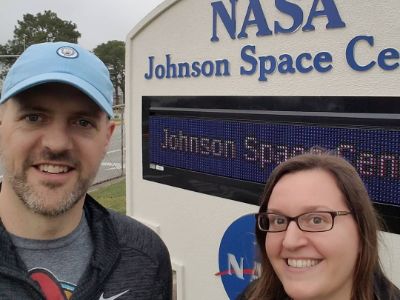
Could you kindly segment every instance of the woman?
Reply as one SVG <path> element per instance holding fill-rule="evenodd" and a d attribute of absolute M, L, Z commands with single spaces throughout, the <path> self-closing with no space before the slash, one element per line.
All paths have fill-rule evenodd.
<path fill-rule="evenodd" d="M 262 255 L 262 273 L 259 279 L 252 283 L 239 299 L 254 300 L 309 299 L 318 300 L 400 300 L 400 292 L 384 275 L 378 258 L 378 238 L 379 222 L 364 185 L 354 168 L 342 158 L 327 154 L 305 154 L 293 158 L 279 165 L 272 173 L 265 187 L 257 220 L 256 236 Z"/>

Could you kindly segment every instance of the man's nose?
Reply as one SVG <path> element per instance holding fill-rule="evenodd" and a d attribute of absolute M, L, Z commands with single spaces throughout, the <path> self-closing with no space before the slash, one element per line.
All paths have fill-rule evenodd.
<path fill-rule="evenodd" d="M 302 246 L 306 245 L 308 241 L 306 236 L 304 232 L 298 227 L 297 223 L 293 220 L 291 221 L 290 221 L 283 240 L 283 247 L 289 250 L 292 250 Z"/>
<path fill-rule="evenodd" d="M 72 149 L 72 139 L 71 132 L 69 129 L 68 125 L 63 122 L 53 122 L 46 127 L 42 135 L 42 146 L 45 147 L 54 152 L 59 152 Z"/>

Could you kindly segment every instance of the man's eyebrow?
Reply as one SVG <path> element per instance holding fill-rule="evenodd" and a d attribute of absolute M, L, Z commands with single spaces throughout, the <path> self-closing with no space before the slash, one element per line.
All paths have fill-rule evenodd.
<path fill-rule="evenodd" d="M 37 111 L 46 112 L 51 111 L 45 107 L 36 105 L 34 104 L 25 103 L 18 101 L 18 110 L 23 111 Z"/>
<path fill-rule="evenodd" d="M 88 109 L 86 110 L 79 110 L 75 112 L 72 112 L 72 115 L 79 116 L 94 118 L 100 118 L 101 116 L 102 110 L 98 109 Z"/>
<path fill-rule="evenodd" d="M 31 111 L 36 112 L 45 112 L 50 113 L 52 110 L 40 105 L 33 104 L 27 103 L 20 103 L 19 101 L 18 106 L 18 110 L 22 112 L 27 112 Z M 99 118 L 101 115 L 101 109 L 94 109 L 89 108 L 85 109 L 82 109 L 74 111 L 73 110 L 70 114 L 74 116 L 84 116 L 94 118 Z"/>

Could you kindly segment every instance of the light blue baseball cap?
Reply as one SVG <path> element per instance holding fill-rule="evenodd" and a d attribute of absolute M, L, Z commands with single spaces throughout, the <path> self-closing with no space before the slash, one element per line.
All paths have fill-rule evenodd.
<path fill-rule="evenodd" d="M 113 87 L 110 78 L 108 69 L 100 59 L 92 53 L 76 44 L 64 42 L 50 42 L 32 45 L 25 50 L 10 69 L 3 84 L 1 99 L 0 104 L 19 93 L 35 86 L 47 83 L 56 82 L 67 84 L 72 86 L 78 89 L 91 98 L 100 108 L 106 112 L 109 117 L 113 117 Z"/>

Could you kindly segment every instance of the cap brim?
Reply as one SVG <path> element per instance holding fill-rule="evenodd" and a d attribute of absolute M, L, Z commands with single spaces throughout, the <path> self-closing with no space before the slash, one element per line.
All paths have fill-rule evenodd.
<path fill-rule="evenodd" d="M 4 94 L 3 93 L 0 100 L 0 104 L 5 102 L 10 98 L 26 90 L 35 86 L 47 83 L 55 82 L 64 83 L 72 86 L 78 89 L 91 98 L 102 110 L 106 112 L 109 117 L 113 117 L 113 111 L 111 106 L 104 95 L 98 91 L 95 87 L 80 78 L 67 73 L 45 73 L 37 76 L 31 77 L 25 80 L 20 82 L 10 89 Z"/>

